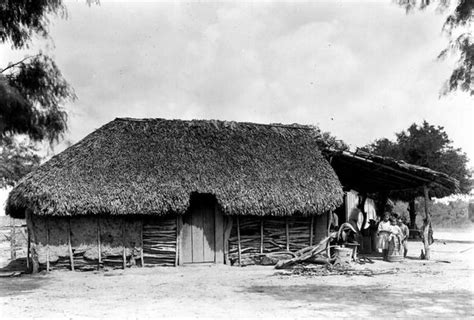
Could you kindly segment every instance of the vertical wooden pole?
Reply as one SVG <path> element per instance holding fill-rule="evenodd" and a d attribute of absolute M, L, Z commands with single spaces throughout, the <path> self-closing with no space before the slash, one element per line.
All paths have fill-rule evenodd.
<path fill-rule="evenodd" d="M 141 267 L 143 267 L 145 266 L 144 261 L 143 244 L 144 246 L 143 235 L 143 225 L 144 227 L 143 218 L 141 221 L 140 237 L 141 243 L 140 253 Z"/>
<path fill-rule="evenodd" d="M 101 235 L 100 220 L 100 216 L 97 216 L 97 236 L 98 254 L 98 270 L 100 270 L 102 262 L 102 258 L 101 243 Z"/>
<path fill-rule="evenodd" d="M 224 238 L 224 262 L 225 264 L 229 264 L 229 242 L 230 236 L 233 226 L 233 216 L 225 216 L 224 219 L 225 219 Z"/>
<path fill-rule="evenodd" d="M 326 224 L 326 236 L 327 238 L 330 234 L 330 230 L 331 222 L 333 218 L 333 212 L 331 211 L 329 211 L 327 215 Z"/>
<path fill-rule="evenodd" d="M 415 224 L 416 218 L 415 200 L 413 197 L 409 202 L 409 206 L 408 210 L 409 212 L 410 222 L 409 229 L 415 230 L 416 228 L 416 222 Z"/>
<path fill-rule="evenodd" d="M 263 254 L 264 248 L 264 222 L 262 216 L 260 219 L 260 253 Z"/>
<path fill-rule="evenodd" d="M 241 266 L 241 243 L 240 230 L 239 217 L 237 214 L 236 218 L 237 226 L 237 230 L 238 248 L 238 258 L 239 266 Z"/>
<path fill-rule="evenodd" d="M 176 219 L 176 239 L 175 256 L 175 264 L 174 262 L 175 268 L 178 264 L 179 250 L 179 216 L 177 216 Z"/>
<path fill-rule="evenodd" d="M 30 269 L 30 248 L 31 244 L 30 243 L 31 239 L 30 236 L 30 232 L 27 226 L 27 253 L 26 262 L 28 272 Z"/>
<path fill-rule="evenodd" d="M 313 245 L 314 229 L 314 216 L 311 216 L 310 225 L 310 244 L 308 245 L 312 246 Z"/>
<path fill-rule="evenodd" d="M 49 218 L 45 218 L 46 230 L 46 271 L 49 272 L 50 270 L 50 245 L 49 247 L 50 239 L 50 233 L 49 222 Z"/>
<path fill-rule="evenodd" d="M 289 251 L 290 251 L 289 240 L 289 228 L 288 219 L 289 218 L 285 217 L 285 222 L 286 238 L 286 250 Z"/>
<path fill-rule="evenodd" d="M 428 206 L 429 202 L 429 190 L 427 186 L 424 186 L 424 197 L 425 217 L 424 222 L 423 237 L 423 241 L 425 252 L 425 258 L 426 260 L 430 260 L 430 244 L 429 233 L 431 226 L 431 217 Z"/>
<path fill-rule="evenodd" d="M 330 224 L 332 220 L 332 215 L 333 215 L 332 211 L 329 211 L 330 218 L 328 215 L 327 220 L 327 237 L 331 236 L 330 235 L 329 228 L 330 228 Z M 326 245 L 326 252 L 328 259 L 331 259 L 330 244 L 331 240 L 328 240 L 327 244 Z"/>
<path fill-rule="evenodd" d="M 25 215 L 26 213 L 26 219 L 29 238 L 31 263 L 31 272 L 36 274 L 39 270 L 39 266 L 38 257 L 36 246 L 37 241 L 34 226 L 34 216 L 30 209 L 29 211 L 27 208 Z"/>
<path fill-rule="evenodd" d="M 75 270 L 74 265 L 74 260 L 72 248 L 71 239 L 71 226 L 70 217 L 67 218 L 68 222 L 68 234 L 67 232 L 68 238 L 68 245 L 70 260 L 70 266 L 72 271 L 74 271 Z"/>
<path fill-rule="evenodd" d="M 124 221 L 123 218 L 121 222 L 122 232 L 122 251 L 123 269 L 126 269 L 126 248 L 125 237 L 125 233 L 124 229 L 125 229 L 124 225 Z"/>
<path fill-rule="evenodd" d="M 16 258 L 16 229 L 15 222 L 13 218 L 10 218 L 11 223 L 11 230 L 10 234 L 11 238 L 10 240 L 11 252 L 11 260 L 15 260 Z"/>

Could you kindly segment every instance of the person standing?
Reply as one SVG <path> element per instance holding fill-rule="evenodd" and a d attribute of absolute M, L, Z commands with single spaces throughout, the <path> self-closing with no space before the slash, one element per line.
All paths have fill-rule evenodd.
<path fill-rule="evenodd" d="M 385 213 L 381 222 L 380 220 L 377 230 L 378 244 L 378 248 L 379 252 L 381 251 L 383 255 L 383 258 L 386 262 L 388 255 L 389 237 L 391 233 L 390 215 L 389 213 Z"/>
<path fill-rule="evenodd" d="M 399 218 L 398 221 L 398 225 L 402 232 L 402 246 L 404 251 L 403 256 L 404 254 L 404 258 L 406 258 L 408 250 L 408 246 L 407 246 L 409 235 L 409 229 L 405 222 L 403 218 Z"/>

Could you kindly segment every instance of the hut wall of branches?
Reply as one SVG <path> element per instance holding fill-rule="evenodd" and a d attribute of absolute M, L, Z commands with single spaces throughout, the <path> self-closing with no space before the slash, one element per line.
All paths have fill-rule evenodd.
<path fill-rule="evenodd" d="M 247 260 L 251 259 L 255 264 L 259 263 L 260 259 L 254 259 L 255 257 L 269 253 L 284 252 L 294 252 L 317 243 L 322 239 L 327 236 L 328 224 L 328 216 L 325 214 L 317 216 L 305 217 L 296 216 L 288 217 L 256 217 L 252 216 L 242 217 L 233 217 L 232 227 L 228 241 L 228 251 L 226 251 L 227 258 L 231 265 L 240 264 L 242 260 Z"/>
<path fill-rule="evenodd" d="M 135 266 L 174 266 L 178 263 L 177 256 L 178 252 L 177 245 L 178 222 L 176 216 L 166 217 L 121 217 L 99 216 L 64 217 L 44 217 L 32 215 L 27 215 L 27 221 L 31 242 L 39 270 L 46 270 L 65 269 L 86 271 L 104 268 L 125 268 Z"/>
<path fill-rule="evenodd" d="M 40 217 L 32 215 L 27 217 L 32 246 L 39 270 L 55 270 L 62 269 L 86 271 L 105 268 L 120 269 L 131 267 L 156 266 L 175 266 L 183 263 L 180 251 L 184 249 L 180 246 L 182 218 L 174 216 L 155 218 L 115 217 L 93 216 L 71 217 Z M 287 218 L 277 217 L 229 217 L 227 222 L 231 228 L 230 234 L 222 236 L 227 244 L 223 251 L 222 261 L 232 265 L 239 265 L 241 260 L 251 258 L 263 254 L 281 252 L 293 252 L 317 243 L 327 235 L 327 214 L 314 217 L 291 217 Z"/>
<path fill-rule="evenodd" d="M 206 262 L 230 262 L 235 256 L 235 230 L 241 230 L 241 254 L 257 252 L 294 251 L 323 237 L 327 229 L 327 213 L 342 204 L 342 187 L 334 171 L 318 149 L 317 132 L 314 127 L 297 125 L 263 124 L 197 120 L 190 121 L 155 119 L 117 119 L 100 128 L 79 142 L 54 157 L 21 180 L 10 194 L 6 208 L 7 214 L 13 217 L 26 218 L 30 235 L 31 255 L 37 267 L 46 269 L 65 268 L 86 270 L 104 267 L 121 268 L 144 265 L 171 265 Z"/>

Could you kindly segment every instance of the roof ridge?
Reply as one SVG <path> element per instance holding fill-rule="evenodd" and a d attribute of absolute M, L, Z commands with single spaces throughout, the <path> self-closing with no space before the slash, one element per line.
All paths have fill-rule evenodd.
<path fill-rule="evenodd" d="M 244 122 L 232 120 L 205 119 L 196 119 L 188 120 L 176 119 L 154 118 L 142 118 L 122 117 L 118 117 L 113 120 L 116 121 L 132 121 L 137 122 L 160 121 L 177 121 L 187 123 L 199 121 L 197 122 L 201 122 L 210 123 L 214 122 L 227 123 L 233 123 L 241 125 L 248 125 L 268 127 L 272 127 L 289 129 L 293 129 L 314 130 L 317 128 L 315 125 L 307 125 L 295 123 L 291 124 L 273 123 L 266 124 L 264 123 L 248 122 Z"/>

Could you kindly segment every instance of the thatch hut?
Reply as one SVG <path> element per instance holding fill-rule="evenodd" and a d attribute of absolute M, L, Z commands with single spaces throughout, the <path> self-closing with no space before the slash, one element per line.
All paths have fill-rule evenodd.
<path fill-rule="evenodd" d="M 235 263 L 248 256 L 271 252 L 296 250 L 316 242 L 327 234 L 327 213 L 341 204 L 343 192 L 337 176 L 317 147 L 316 132 L 313 127 L 297 125 L 269 125 L 220 121 L 144 119 L 129 119 L 119 118 L 105 125 L 50 160 L 21 180 L 11 193 L 5 211 L 14 218 L 27 218 L 33 265 L 40 268 L 95 268 L 103 266 L 162 265 L 177 265 L 189 263 Z"/>

